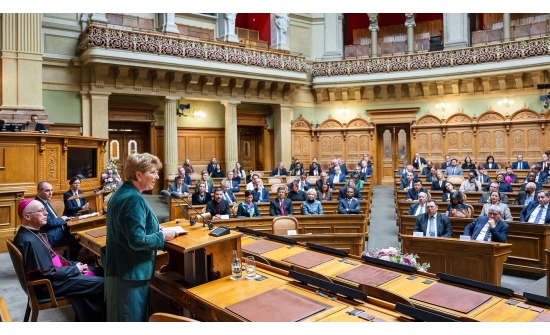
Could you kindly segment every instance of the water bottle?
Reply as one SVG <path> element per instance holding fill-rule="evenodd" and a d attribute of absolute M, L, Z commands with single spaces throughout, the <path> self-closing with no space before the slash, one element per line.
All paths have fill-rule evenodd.
<path fill-rule="evenodd" d="M 231 279 L 234 280 L 241 279 L 242 277 L 242 264 L 240 259 L 237 255 L 237 251 L 233 249 L 233 255 L 234 257 L 231 263 L 231 267 L 232 273 Z"/>

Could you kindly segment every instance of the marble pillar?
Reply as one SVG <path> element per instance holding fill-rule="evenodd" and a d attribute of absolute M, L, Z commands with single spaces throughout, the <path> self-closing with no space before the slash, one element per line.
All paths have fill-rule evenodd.
<path fill-rule="evenodd" d="M 159 31 L 166 33 L 172 33 L 179 34 L 179 31 L 177 26 L 175 23 L 175 13 L 158 13 L 158 21 Z"/>
<path fill-rule="evenodd" d="M 241 101 L 229 101 L 225 100 L 220 102 L 225 106 L 225 163 L 224 170 L 226 173 L 234 168 L 235 164 L 238 160 L 238 142 L 237 119 L 237 106 Z"/>
<path fill-rule="evenodd" d="M 164 166 L 163 168 L 165 176 L 173 173 L 177 173 L 178 169 L 178 152 L 177 123 L 178 121 L 176 111 L 177 107 L 176 104 L 180 97 L 172 97 L 168 96 L 163 99 L 165 104 L 164 113 Z"/>
<path fill-rule="evenodd" d="M 90 136 L 93 137 L 107 139 L 109 138 L 108 125 L 108 102 L 110 93 L 100 92 L 90 92 L 89 94 L 91 103 L 90 104 L 90 118 L 89 122 L 90 132 Z M 108 150 L 105 150 L 104 161 L 108 163 L 109 155 Z M 83 124 L 85 123 L 83 119 Z"/>
<path fill-rule="evenodd" d="M 292 155 L 291 126 L 291 122 L 293 119 L 293 105 L 273 105 L 274 137 L 274 152 L 275 166 L 280 162 L 284 162 L 286 166 L 290 166 Z"/>
<path fill-rule="evenodd" d="M 371 57 L 377 57 L 378 55 L 378 48 L 377 31 L 379 30 L 378 21 L 378 14 L 376 13 L 367 13 L 369 20 L 370 24 L 369 25 L 369 29 L 371 33 Z"/>
<path fill-rule="evenodd" d="M 217 24 L 218 35 L 216 40 L 226 42 L 239 43 L 239 39 L 235 32 L 235 24 L 237 13 L 218 13 Z"/>
<path fill-rule="evenodd" d="M 503 41 L 505 42 L 509 42 L 511 39 L 511 22 L 510 13 L 503 13 Z"/>
<path fill-rule="evenodd" d="M 444 13 L 443 16 L 444 44 L 444 50 L 452 49 L 465 48 L 470 46 L 469 20 L 467 13 Z"/>
<path fill-rule="evenodd" d="M 289 19 L 288 13 L 270 13 L 271 38 L 271 42 L 270 49 L 279 50 L 284 50 L 288 51 L 290 50 L 288 37 Z"/>
<path fill-rule="evenodd" d="M 81 97 L 81 101 L 82 115 L 81 113 L 82 121 L 82 129 L 81 134 L 88 137 L 91 136 L 91 100 L 88 92 L 81 91 L 80 93 Z"/>
<path fill-rule="evenodd" d="M 414 33 L 415 21 L 414 14 L 410 13 L 405 13 L 406 21 L 405 20 L 405 25 L 407 28 L 407 53 L 411 54 L 415 52 L 414 39 Z"/>
<path fill-rule="evenodd" d="M 341 13 L 324 13 L 324 47 L 323 60 L 339 60 L 343 59 L 343 40 L 342 17 Z"/>

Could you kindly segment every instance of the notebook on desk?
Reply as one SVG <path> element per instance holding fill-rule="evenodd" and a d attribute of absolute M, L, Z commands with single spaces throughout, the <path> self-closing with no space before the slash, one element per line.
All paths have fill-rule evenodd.
<path fill-rule="evenodd" d="M 334 257 L 322 254 L 315 252 L 305 251 L 298 254 L 288 257 L 282 259 L 282 261 L 297 265 L 304 268 L 311 268 L 318 265 L 329 261 L 335 258 Z"/>
<path fill-rule="evenodd" d="M 416 294 L 410 297 L 410 299 L 421 301 L 441 307 L 457 311 L 462 313 L 467 314 L 486 302 L 491 299 L 491 295 L 486 294 L 462 288 L 440 283 L 435 283 L 435 284 Z"/>
<path fill-rule="evenodd" d="M 106 236 L 106 227 L 101 227 L 103 228 L 100 228 L 88 231 L 85 233 L 95 238 Z"/>
<path fill-rule="evenodd" d="M 283 247 L 283 245 L 276 243 L 272 243 L 274 242 L 260 240 L 256 242 L 245 245 L 241 247 L 242 250 L 257 254 L 262 254 L 273 250 L 278 249 Z"/>
<path fill-rule="evenodd" d="M 378 286 L 388 281 L 400 276 L 401 274 L 367 265 L 361 265 L 350 270 L 344 272 L 337 275 L 337 277 L 357 283 L 361 284 L 365 284 L 371 286 Z"/>

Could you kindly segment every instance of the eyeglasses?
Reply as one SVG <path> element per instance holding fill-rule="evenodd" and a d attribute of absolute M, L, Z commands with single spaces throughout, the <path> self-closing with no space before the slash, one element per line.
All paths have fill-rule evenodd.
<path fill-rule="evenodd" d="M 150 174 L 155 177 L 159 177 L 158 171 L 154 171 L 154 172 L 149 171 Z"/>
<path fill-rule="evenodd" d="M 40 209 L 35 211 L 27 212 L 27 214 L 31 214 L 39 212 L 42 212 L 47 213 L 47 210 L 44 208 Z"/>

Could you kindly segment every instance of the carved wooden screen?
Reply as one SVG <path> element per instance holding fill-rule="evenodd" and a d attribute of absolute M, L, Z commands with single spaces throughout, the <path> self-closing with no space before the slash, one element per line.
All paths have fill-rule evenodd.
<path fill-rule="evenodd" d="M 312 140 L 313 134 L 311 130 L 312 126 L 309 122 L 302 118 L 300 118 L 293 123 L 292 128 L 292 156 L 299 159 L 303 164 L 304 168 L 308 168 L 313 158 L 316 155 L 314 145 L 312 144 Z"/>

